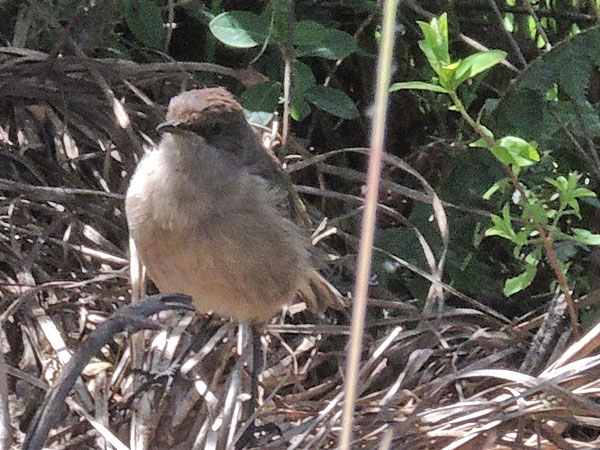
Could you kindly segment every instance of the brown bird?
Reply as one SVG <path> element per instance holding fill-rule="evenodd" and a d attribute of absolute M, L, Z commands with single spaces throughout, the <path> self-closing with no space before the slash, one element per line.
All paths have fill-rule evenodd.
<path fill-rule="evenodd" d="M 276 164 L 266 152 L 244 116 L 242 107 L 225 88 L 208 88 L 187 91 L 171 99 L 165 122 L 157 128 L 165 133 L 156 149 L 143 157 L 136 169 L 127 192 L 125 207 L 130 234 L 151 278 L 163 293 L 177 292 L 190 295 L 196 308 L 201 312 L 212 311 L 220 316 L 256 322 L 268 320 L 299 294 L 312 303 L 316 300 L 329 306 L 339 300 L 339 293 L 314 270 L 310 242 L 307 236 L 290 218 L 286 181 Z"/>

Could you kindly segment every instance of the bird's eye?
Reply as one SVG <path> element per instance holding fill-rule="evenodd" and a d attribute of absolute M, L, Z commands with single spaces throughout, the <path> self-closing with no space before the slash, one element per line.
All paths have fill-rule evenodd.
<path fill-rule="evenodd" d="M 201 125 L 195 124 L 189 124 L 184 128 L 188 131 L 192 132 L 201 136 L 204 136 L 206 131 Z"/>
<path fill-rule="evenodd" d="M 219 122 L 218 122 L 211 125 L 209 130 L 209 134 L 214 135 L 218 135 L 222 133 L 223 129 L 223 124 Z"/>

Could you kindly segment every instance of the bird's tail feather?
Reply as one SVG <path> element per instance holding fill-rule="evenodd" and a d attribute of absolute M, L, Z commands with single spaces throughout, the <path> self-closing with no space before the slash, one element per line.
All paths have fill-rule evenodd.
<path fill-rule="evenodd" d="M 344 309 L 348 307 L 348 301 L 340 292 L 317 271 L 312 269 L 304 284 L 298 289 L 298 295 L 307 305 L 309 309 L 320 312 L 329 307 L 336 309 Z"/>

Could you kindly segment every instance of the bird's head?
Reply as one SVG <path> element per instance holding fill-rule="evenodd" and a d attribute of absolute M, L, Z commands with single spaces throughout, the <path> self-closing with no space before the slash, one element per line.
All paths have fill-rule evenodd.
<path fill-rule="evenodd" d="M 205 142 L 214 147 L 232 154 L 239 154 L 242 149 L 256 144 L 256 136 L 245 119 L 242 107 L 227 90 L 221 87 L 197 89 L 184 92 L 174 97 L 170 101 L 165 121 L 157 127 L 158 131 L 176 134 L 185 134 L 192 133 L 202 138 Z"/>
<path fill-rule="evenodd" d="M 165 121 L 157 127 L 158 131 L 166 132 L 185 138 L 200 139 L 218 152 L 222 152 L 225 159 L 249 172 L 270 180 L 279 178 L 275 164 L 262 145 L 259 138 L 245 118 L 243 109 L 230 92 L 221 87 L 197 89 L 184 92 L 174 97 L 170 101 Z M 195 145 L 190 148 L 203 148 Z"/>

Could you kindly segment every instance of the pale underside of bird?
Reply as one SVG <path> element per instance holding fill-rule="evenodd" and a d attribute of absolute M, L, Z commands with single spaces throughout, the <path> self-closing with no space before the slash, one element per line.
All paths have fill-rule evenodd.
<path fill-rule="evenodd" d="M 340 294 L 314 269 L 310 241 L 304 232 L 285 214 L 287 198 L 277 167 L 261 146 L 259 139 L 245 120 L 242 108 L 224 88 L 210 88 L 184 92 L 171 100 L 165 124 L 166 131 L 156 149 L 144 155 L 132 177 L 126 198 L 126 211 L 130 235 L 151 278 L 163 293 L 177 292 L 190 295 L 199 312 L 212 312 L 224 317 L 259 322 L 268 320 L 299 294 L 310 304 L 333 305 Z"/>

